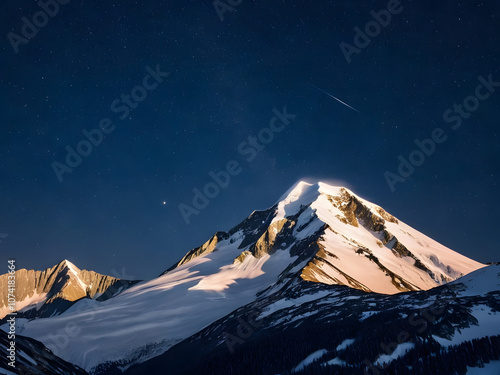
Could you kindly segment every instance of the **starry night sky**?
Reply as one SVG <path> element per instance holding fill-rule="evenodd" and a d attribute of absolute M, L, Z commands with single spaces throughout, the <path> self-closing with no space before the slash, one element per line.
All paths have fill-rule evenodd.
<path fill-rule="evenodd" d="M 7 272 L 7 258 L 16 257 L 18 268 L 45 269 L 67 258 L 79 267 L 107 274 L 125 269 L 127 277 L 150 278 L 165 270 L 192 248 L 200 245 L 218 230 L 229 230 L 256 209 L 268 208 L 297 180 L 307 178 L 342 184 L 450 248 L 482 262 L 499 261 L 498 248 L 499 198 L 499 137 L 500 87 L 455 131 L 443 119 L 444 112 L 474 93 L 480 75 L 500 82 L 500 3 L 496 1 L 401 1 L 402 11 L 347 64 L 339 45 L 342 41 L 353 45 L 356 25 L 362 29 L 372 18 L 369 11 L 386 9 L 388 1 L 243 1 L 221 21 L 211 1 L 69 1 L 16 53 L 7 36 L 11 32 L 21 35 L 22 16 L 30 20 L 40 8 L 35 1 L 22 0 L 0 4 L 2 42 L 0 46 L 0 273 Z M 393 193 L 384 178 L 385 171 L 397 172 L 399 154 L 407 157 L 416 147 L 413 140 L 428 138 L 436 127 L 444 128 L 448 137 L 404 183 L 397 183 Z M 208 172 L 223 170 L 230 160 L 237 160 L 242 170 L 187 226 L 177 206 L 192 203 L 194 188 L 202 189 L 211 179 Z M 59 183 L 51 163 L 64 163 L 68 145 L 74 148 L 84 137 L 81 131 L 95 129 L 107 117 L 115 129 Z M 283 110 L 297 117 L 249 162 L 238 151 L 239 144 L 269 125 L 274 109 Z M 110 104 L 142 83 L 147 67 L 157 68 L 170 74 L 122 121 Z M 358 110 L 359 114 L 314 87 L 319 87 Z"/>

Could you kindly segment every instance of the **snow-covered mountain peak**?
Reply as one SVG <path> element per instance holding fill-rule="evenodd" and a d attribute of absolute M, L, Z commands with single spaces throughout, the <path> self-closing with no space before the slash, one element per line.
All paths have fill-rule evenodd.
<path fill-rule="evenodd" d="M 345 187 L 333 185 L 319 181 L 315 182 L 309 182 L 301 180 L 291 186 L 279 199 L 276 203 L 278 204 L 288 204 L 296 202 L 305 205 L 309 204 L 321 194 L 324 194 L 336 196 L 341 195 L 345 191 L 353 195 L 355 194 Z"/>
<path fill-rule="evenodd" d="M 243 249 L 258 258 L 265 254 L 272 254 L 278 250 L 289 248 L 290 254 L 300 258 L 292 265 L 298 267 L 300 262 L 311 259 L 302 269 L 301 278 L 306 280 L 331 284 L 343 284 L 363 290 L 391 294 L 403 291 L 428 289 L 446 283 L 484 266 L 449 249 L 407 225 L 377 205 L 360 197 L 346 187 L 320 182 L 315 183 L 299 181 L 284 194 L 276 205 L 260 213 L 261 217 L 267 216 L 256 228 L 252 227 L 251 238 L 258 241 L 255 245 Z M 237 227 L 246 234 L 244 222 Z M 249 244 L 245 237 L 243 244 Z"/>
<path fill-rule="evenodd" d="M 376 215 L 382 217 L 384 210 L 380 207 L 358 196 L 346 187 L 333 185 L 319 181 L 314 183 L 304 181 L 300 181 L 296 183 L 284 194 L 280 198 L 276 203 L 277 208 L 273 222 L 281 220 L 285 218 L 294 216 L 305 207 L 311 206 L 316 210 L 319 206 L 324 205 L 328 206 L 337 202 L 339 206 L 344 206 L 348 204 L 351 198 L 355 198 L 359 202 L 363 204 Z M 327 201 L 320 198 L 327 198 Z"/>
<path fill-rule="evenodd" d="M 362 290 L 390 294 L 406 291 L 428 289 L 451 281 L 484 266 L 449 249 L 402 222 L 379 206 L 360 197 L 347 188 L 326 183 L 300 181 L 295 184 L 271 207 L 263 211 L 255 211 L 246 219 L 228 232 L 218 232 L 203 245 L 192 250 L 167 272 L 201 257 L 208 257 L 217 251 L 226 252 L 229 247 L 238 251 L 229 268 L 238 266 L 245 261 L 252 263 L 249 258 L 257 259 L 285 252 L 291 256 L 289 266 L 281 273 L 278 285 L 285 280 L 298 276 L 305 280 L 330 284 L 346 285 Z M 238 272 L 233 272 L 231 277 L 236 281 Z"/>
<path fill-rule="evenodd" d="M 315 184 L 304 181 L 299 181 L 294 184 L 278 199 L 277 203 L 281 202 L 282 201 L 288 200 L 290 201 L 295 200 L 306 190 L 312 187 L 313 187 L 314 190 L 314 186 L 318 186 L 318 184 Z"/>
<path fill-rule="evenodd" d="M 277 211 L 272 222 L 275 222 L 294 215 L 298 213 L 302 207 L 310 205 L 314 201 L 315 201 L 320 194 L 319 189 L 319 184 L 312 184 L 302 181 L 295 184 L 281 197 L 277 203 Z"/>

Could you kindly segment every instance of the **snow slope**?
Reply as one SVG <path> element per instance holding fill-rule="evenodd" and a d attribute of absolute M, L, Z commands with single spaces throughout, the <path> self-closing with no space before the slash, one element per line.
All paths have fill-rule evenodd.
<path fill-rule="evenodd" d="M 475 318 L 476 322 L 468 327 L 455 330 L 454 334 L 449 339 L 436 336 L 432 336 L 439 344 L 445 347 L 460 344 L 464 342 L 494 335 L 500 335 L 500 313 L 488 306 L 481 304 L 469 308 L 470 314 Z M 473 272 L 449 284 L 454 291 L 456 297 L 464 297 L 485 296 L 489 293 L 493 293 L 497 296 L 500 289 L 500 265 L 492 265 Z"/>
<path fill-rule="evenodd" d="M 242 252 L 237 248 L 242 239 L 231 244 L 229 240 L 222 244 L 218 251 L 195 259 L 156 279 L 138 284 L 119 295 L 106 301 L 100 302 L 89 300 L 77 303 L 62 315 L 50 318 L 35 320 L 27 324 L 23 334 L 38 339 L 63 359 L 79 365 L 89 371 L 99 364 L 109 361 L 123 361 L 124 369 L 131 363 L 145 360 L 163 352 L 176 343 L 193 334 L 212 322 L 226 315 L 235 309 L 254 300 L 256 293 L 274 282 L 278 276 L 295 258 L 285 251 L 258 259 L 248 257 L 241 263 L 233 264 L 233 260 Z M 66 340 L 56 340 L 54 335 L 63 334 L 65 327 L 76 327 L 78 334 L 73 337 L 65 334 Z M 138 350 L 149 345 L 148 353 L 137 354 Z"/>
<path fill-rule="evenodd" d="M 455 252 L 435 241 L 390 215 L 380 207 L 359 197 L 346 188 L 330 186 L 324 183 L 312 184 L 301 182 L 278 204 L 278 213 L 275 220 L 298 213 L 301 207 L 308 206 L 299 217 L 297 226 L 310 220 L 312 215 L 317 218 L 309 223 L 308 230 L 296 234 L 296 238 L 304 238 L 325 223 L 328 227 L 320 241 L 325 251 L 318 255 L 314 267 L 309 268 L 305 279 L 332 284 L 342 284 L 357 287 L 364 290 L 390 294 L 408 290 L 425 290 L 445 283 L 485 266 L 484 265 Z M 355 212 L 365 210 L 361 213 Z"/>
<path fill-rule="evenodd" d="M 322 349 L 313 353 L 308 356 L 298 364 L 292 372 L 298 372 L 302 370 L 313 362 L 320 359 L 320 358 L 328 352 L 326 349 Z"/>
<path fill-rule="evenodd" d="M 468 375 L 496 375 L 500 374 L 500 361 L 492 361 L 489 363 L 485 364 L 484 368 L 474 367 L 468 367 L 467 374 Z"/>
<path fill-rule="evenodd" d="M 471 273 L 450 283 L 460 296 L 467 296 L 484 295 L 488 293 L 500 290 L 500 265 L 497 264 L 482 268 Z"/>

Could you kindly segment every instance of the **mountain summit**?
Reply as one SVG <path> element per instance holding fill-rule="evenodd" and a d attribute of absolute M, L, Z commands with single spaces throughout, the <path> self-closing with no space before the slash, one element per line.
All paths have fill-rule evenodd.
<path fill-rule="evenodd" d="M 345 285 L 366 291 L 390 294 L 406 291 L 425 290 L 454 280 L 485 265 L 467 258 L 449 249 L 402 222 L 379 206 L 361 198 L 345 187 L 334 187 L 321 182 L 314 184 L 300 181 L 285 193 L 275 205 L 264 211 L 254 211 L 247 219 L 227 233 L 218 231 L 211 239 L 201 246 L 192 250 L 175 265 L 169 271 L 195 258 L 223 248 L 225 243 L 242 239 L 238 248 L 242 250 L 234 262 L 243 262 L 248 255 L 258 260 L 266 255 L 271 255 L 278 251 L 285 251 L 296 258 L 281 276 L 284 277 L 300 270 L 300 277 L 305 280 L 330 284 Z"/>

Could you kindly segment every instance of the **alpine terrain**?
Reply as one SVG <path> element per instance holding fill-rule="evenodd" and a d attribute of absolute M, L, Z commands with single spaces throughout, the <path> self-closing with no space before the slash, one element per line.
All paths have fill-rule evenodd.
<path fill-rule="evenodd" d="M 29 343 L 38 343 L 31 357 L 36 363 L 41 351 L 57 358 L 61 367 L 69 363 L 92 374 L 287 374 L 295 373 L 334 374 L 392 373 L 396 374 L 464 374 L 478 367 L 493 366 L 500 357 L 500 268 L 496 265 L 487 266 L 459 254 L 412 228 L 380 207 L 358 196 L 348 189 L 321 183 L 298 182 L 269 209 L 254 212 L 228 232 L 219 231 L 201 246 L 191 250 L 157 278 L 134 285 L 127 281 L 112 279 L 87 271 L 81 271 L 66 261 L 45 272 L 20 270 L 16 276 L 23 286 L 19 311 L 32 312 L 17 319 L 17 332 Z M 49 309 L 50 303 L 59 298 L 73 303 L 65 309 Z M 124 287 L 105 298 L 94 298 L 117 283 Z"/>

